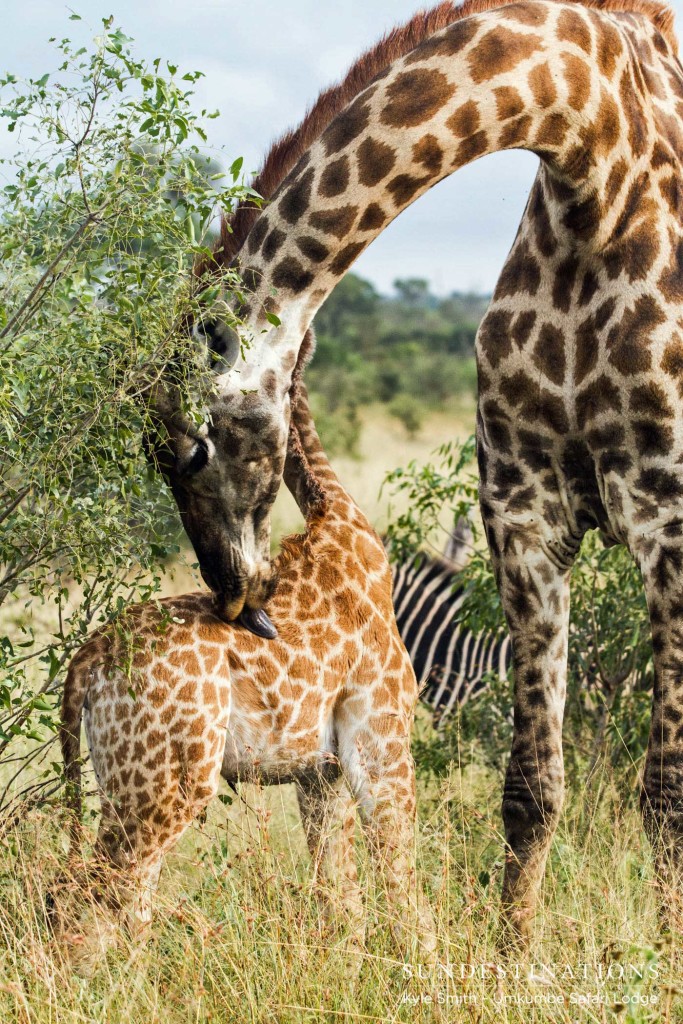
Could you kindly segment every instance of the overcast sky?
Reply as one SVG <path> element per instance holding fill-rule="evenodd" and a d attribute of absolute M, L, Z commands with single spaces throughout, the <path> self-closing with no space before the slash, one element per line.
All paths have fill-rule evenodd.
<path fill-rule="evenodd" d="M 160 55 L 187 70 L 202 70 L 206 76 L 198 85 L 198 105 L 220 109 L 220 118 L 209 122 L 211 147 L 226 164 L 241 154 L 247 167 L 255 170 L 270 141 L 299 119 L 320 90 L 342 75 L 354 58 L 390 27 L 410 17 L 422 4 L 417 0 L 255 0 L 81 0 L 64 7 L 56 0 L 2 0 L 2 35 L 0 39 L 0 72 L 10 70 L 20 75 L 42 74 L 54 67 L 55 57 L 47 41 L 51 35 L 76 37 L 89 24 L 95 35 L 102 17 L 112 14 L 125 32 L 136 40 L 135 51 L 150 60 Z M 395 277 L 426 277 L 439 295 L 455 290 L 491 290 L 514 237 L 538 160 L 526 152 L 489 155 L 438 185 L 409 208 L 361 256 L 353 268 L 388 293 Z M 14 137 L 0 137 L 0 155 L 6 155 Z M 67 20 L 71 9 L 82 16 L 86 26 Z M 672 4 L 683 27 L 683 0 Z"/>

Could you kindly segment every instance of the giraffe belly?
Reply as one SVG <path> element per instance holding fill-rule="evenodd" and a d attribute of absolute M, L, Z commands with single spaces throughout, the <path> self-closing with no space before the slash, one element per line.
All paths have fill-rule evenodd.
<path fill-rule="evenodd" d="M 237 680 L 233 688 L 233 698 L 223 758 L 222 775 L 228 781 L 258 781 L 265 784 L 291 782 L 317 772 L 333 777 L 337 774 L 336 749 L 333 720 L 333 701 L 328 697 L 323 697 L 318 690 L 307 688 L 298 702 L 268 700 L 267 691 L 263 691 L 262 698 L 255 707 L 241 699 L 242 691 Z"/>

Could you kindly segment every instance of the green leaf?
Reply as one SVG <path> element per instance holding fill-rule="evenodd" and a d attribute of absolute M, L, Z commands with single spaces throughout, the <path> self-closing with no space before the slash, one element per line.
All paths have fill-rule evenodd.
<path fill-rule="evenodd" d="M 48 682 L 52 682 L 56 677 L 61 668 L 60 661 L 54 649 L 51 647 L 48 653 L 49 666 Z"/>

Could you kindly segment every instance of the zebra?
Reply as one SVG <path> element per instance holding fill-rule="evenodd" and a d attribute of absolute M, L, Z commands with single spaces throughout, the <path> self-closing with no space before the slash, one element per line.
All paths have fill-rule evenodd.
<path fill-rule="evenodd" d="M 413 558 L 392 564 L 394 609 L 399 630 L 412 662 L 420 689 L 420 698 L 432 711 L 434 725 L 438 724 L 452 713 L 456 705 L 461 705 L 485 689 L 487 677 L 493 674 L 506 679 L 511 661 L 511 642 L 508 634 L 473 632 L 455 621 L 467 595 L 465 589 L 458 581 L 458 573 L 467 560 L 467 549 L 471 542 L 470 530 L 461 520 L 449 538 L 444 556 L 429 556 L 423 553 L 418 561 Z"/>

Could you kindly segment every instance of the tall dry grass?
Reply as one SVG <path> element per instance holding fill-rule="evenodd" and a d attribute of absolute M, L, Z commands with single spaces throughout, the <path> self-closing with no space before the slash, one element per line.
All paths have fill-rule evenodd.
<path fill-rule="evenodd" d="M 462 769 L 455 762 L 446 776 L 433 777 L 427 759 L 418 765 L 419 829 L 417 839 L 420 876 L 436 916 L 439 939 L 438 964 L 430 966 L 404 959 L 391 942 L 387 907 L 359 846 L 368 918 L 367 946 L 360 959 L 325 922 L 309 874 L 309 861 L 291 786 L 266 790 L 243 786 L 244 801 L 214 802 L 206 823 L 192 827 L 166 862 L 147 943 L 134 943 L 124 934 L 89 979 L 76 976 L 53 945 L 45 914 L 46 895 L 65 858 L 66 836 L 57 811 L 30 812 L 0 844 L 0 1024 L 184 1024 L 209 1021 L 230 1024 L 339 1022 L 471 1022 L 475 1024 L 683 1021 L 681 939 L 661 936 L 657 915 L 657 895 L 649 852 L 641 830 L 635 796 L 607 766 L 600 766 L 587 786 L 569 779 L 566 809 L 552 849 L 530 957 L 525 963 L 501 959 L 496 946 L 503 849 L 499 808 L 502 780 L 475 751 Z M 381 527 L 384 510 L 377 499 L 377 484 L 385 471 L 412 458 L 425 458 L 445 438 L 469 434 L 471 409 L 456 420 L 432 416 L 419 437 L 409 441 L 394 422 L 371 410 L 367 413 L 360 460 L 336 460 L 342 480 Z M 297 510 L 284 497 L 279 503 L 275 532 L 297 529 Z M 167 588 L 176 593 L 198 585 L 189 570 L 181 568 Z M 430 730 L 424 714 L 418 723 L 422 751 Z"/>
<path fill-rule="evenodd" d="M 502 959 L 496 948 L 502 855 L 499 778 L 475 759 L 463 770 L 454 765 L 448 775 L 436 780 L 418 768 L 420 875 L 437 919 L 440 948 L 436 966 L 405 960 L 392 943 L 385 899 L 368 870 L 362 846 L 360 855 L 368 918 L 368 938 L 361 960 L 324 922 L 308 871 L 308 860 L 292 789 L 243 787 L 245 802 L 215 803 L 206 823 L 189 831 L 165 865 L 148 942 L 134 944 L 125 934 L 89 979 L 77 978 L 53 946 L 43 910 L 46 892 L 64 857 L 65 836 L 56 815 L 31 815 L 2 846 L 0 861 L 0 1020 L 35 1024 L 87 1022 L 165 1024 L 188 1022 L 428 1021 L 517 1022 L 633 1021 L 683 1021 L 680 947 L 660 933 L 650 857 L 634 802 L 605 768 L 598 772 L 588 790 L 571 792 L 552 850 L 530 960 Z"/>

